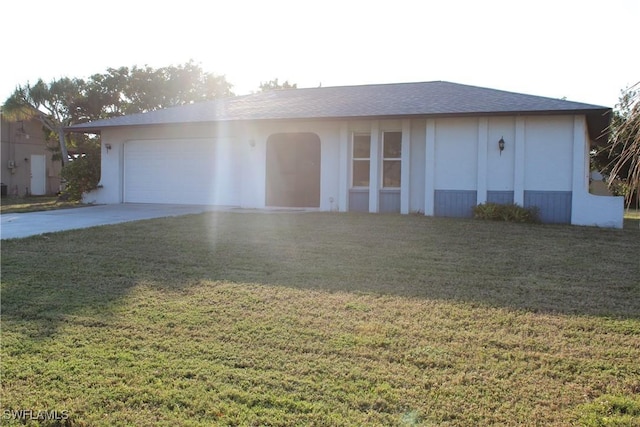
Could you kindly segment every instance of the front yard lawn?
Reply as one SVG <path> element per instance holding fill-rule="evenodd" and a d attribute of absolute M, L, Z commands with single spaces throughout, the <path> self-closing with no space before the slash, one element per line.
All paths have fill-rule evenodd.
<path fill-rule="evenodd" d="M 210 213 L 59 233 L 2 242 L 1 424 L 18 425 L 28 416 L 53 417 L 42 425 L 104 426 L 317 425 L 546 425 L 640 425 L 640 231 L 518 224 L 392 215 L 308 213 L 300 214 Z"/>

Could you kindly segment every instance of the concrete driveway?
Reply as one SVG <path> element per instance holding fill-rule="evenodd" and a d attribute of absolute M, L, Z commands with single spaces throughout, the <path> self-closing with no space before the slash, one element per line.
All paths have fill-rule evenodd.
<path fill-rule="evenodd" d="M 147 204 L 117 204 L 115 205 L 102 205 L 29 213 L 4 214 L 0 215 L 1 225 L 0 234 L 2 239 L 21 238 L 46 233 L 133 221 L 148 219 L 201 213 L 214 210 L 226 210 L 219 207 L 200 205 L 169 205 Z"/>

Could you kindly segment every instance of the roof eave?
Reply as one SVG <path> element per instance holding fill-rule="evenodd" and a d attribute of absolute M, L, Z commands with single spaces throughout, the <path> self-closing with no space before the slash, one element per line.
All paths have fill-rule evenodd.
<path fill-rule="evenodd" d="M 123 124 L 96 126 L 86 126 L 78 125 L 65 127 L 65 132 L 100 134 L 104 129 L 127 128 L 137 128 L 154 126 L 172 126 L 188 124 L 193 125 L 200 125 L 216 123 L 265 122 L 302 121 L 309 121 L 332 120 L 340 121 L 349 120 L 388 120 L 413 119 L 468 117 L 475 117 L 541 115 L 586 115 L 588 129 L 591 140 L 601 143 L 607 141 L 611 112 L 611 108 L 601 109 L 569 110 L 539 110 L 529 111 L 525 110 L 476 112 L 451 112 L 384 115 L 370 115 L 307 117 L 279 117 L 245 118 L 187 121 Z"/>

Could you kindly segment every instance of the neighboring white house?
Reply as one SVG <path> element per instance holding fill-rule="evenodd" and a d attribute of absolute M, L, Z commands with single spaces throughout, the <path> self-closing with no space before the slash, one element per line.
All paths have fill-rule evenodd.
<path fill-rule="evenodd" d="M 598 138 L 605 137 L 611 110 L 605 107 L 439 81 L 433 82 L 279 90 L 217 100 L 71 126 L 68 131 L 102 133 L 102 175 L 99 188 L 85 196 L 86 203 L 155 203 L 208 204 L 252 208 L 287 207 L 316 208 L 322 211 L 346 211 L 420 213 L 432 216 L 471 217 L 473 205 L 486 202 L 512 203 L 539 207 L 543 222 L 622 228 L 623 198 L 589 194 L 589 150 Z"/>

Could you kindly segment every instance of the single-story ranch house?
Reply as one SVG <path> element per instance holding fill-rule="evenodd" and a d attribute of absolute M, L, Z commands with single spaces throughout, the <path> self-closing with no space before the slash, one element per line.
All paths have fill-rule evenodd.
<path fill-rule="evenodd" d="M 260 209 L 274 207 L 315 208 L 321 211 L 351 211 L 407 214 L 417 212 L 432 216 L 471 217 L 473 206 L 484 202 L 515 203 L 525 207 L 538 206 L 543 222 L 622 228 L 623 198 L 590 194 L 589 150 L 607 131 L 611 110 L 606 107 L 439 81 L 429 82 L 278 90 L 205 102 L 75 125 L 67 130 L 102 134 L 102 174 L 99 188 L 84 197 L 88 203 L 149 203 L 204 204 Z"/>

